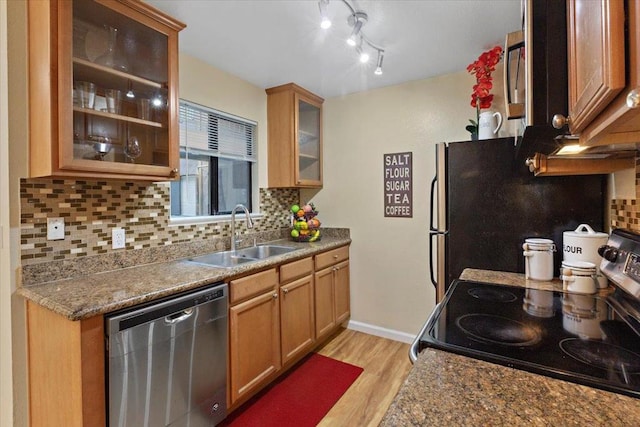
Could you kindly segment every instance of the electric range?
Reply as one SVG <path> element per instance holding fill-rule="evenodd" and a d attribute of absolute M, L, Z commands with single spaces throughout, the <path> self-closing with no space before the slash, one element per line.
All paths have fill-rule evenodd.
<path fill-rule="evenodd" d="M 431 347 L 606 390 L 640 398 L 640 236 L 624 230 L 614 230 L 606 246 L 600 251 L 604 258 L 600 268 L 615 285 L 615 290 L 607 295 L 588 295 L 461 280 L 455 280 L 443 299 L 437 306 L 414 343 L 413 353 Z"/>

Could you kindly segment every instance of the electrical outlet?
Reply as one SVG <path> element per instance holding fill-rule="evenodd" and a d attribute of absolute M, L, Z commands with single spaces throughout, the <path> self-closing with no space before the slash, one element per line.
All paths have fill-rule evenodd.
<path fill-rule="evenodd" d="M 122 228 L 113 228 L 112 231 L 112 249 L 118 249 L 125 248 L 125 230 Z"/>
<path fill-rule="evenodd" d="M 64 240 L 65 236 L 65 227 L 64 218 L 58 217 L 53 218 L 47 218 L 47 240 Z"/>

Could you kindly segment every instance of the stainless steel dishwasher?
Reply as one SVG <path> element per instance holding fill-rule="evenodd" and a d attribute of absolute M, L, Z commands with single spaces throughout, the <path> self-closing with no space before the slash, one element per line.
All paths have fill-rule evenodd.
<path fill-rule="evenodd" d="M 112 313 L 106 317 L 107 352 L 108 362 L 108 423 L 110 427 L 155 427 L 159 426 L 186 427 L 214 426 L 226 417 L 227 335 L 228 288 L 226 284 L 217 283 L 202 289 Z"/>

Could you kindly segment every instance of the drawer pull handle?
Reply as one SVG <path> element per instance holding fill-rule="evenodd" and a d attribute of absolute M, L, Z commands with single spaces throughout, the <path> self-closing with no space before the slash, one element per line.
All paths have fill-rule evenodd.
<path fill-rule="evenodd" d="M 337 254 L 333 256 L 334 259 L 338 259 L 338 255 Z"/>

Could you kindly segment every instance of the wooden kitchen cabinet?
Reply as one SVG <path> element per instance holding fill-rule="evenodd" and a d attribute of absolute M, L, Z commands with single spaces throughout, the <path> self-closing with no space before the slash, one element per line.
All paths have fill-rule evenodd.
<path fill-rule="evenodd" d="M 268 131 L 268 175 L 269 187 L 322 188 L 322 105 L 324 99 L 290 82 L 289 84 L 266 89 L 267 97 Z"/>
<path fill-rule="evenodd" d="M 30 176 L 109 178 L 148 180 L 164 180 L 176 177 L 179 165 L 178 138 L 178 33 L 185 25 L 137 0 L 32 0 L 28 2 L 29 52 Z"/>
<path fill-rule="evenodd" d="M 580 144 L 590 147 L 604 145 L 617 145 L 622 149 L 635 149 L 634 144 L 640 142 L 640 107 L 638 107 L 640 86 L 640 0 L 612 1 L 570 0 L 568 4 L 569 96 L 569 132 L 580 137 Z M 632 100 L 637 100 L 634 107 Z"/>
<path fill-rule="evenodd" d="M 569 129 L 572 134 L 579 134 L 608 105 L 624 86 L 625 80 L 624 25 L 624 2 L 620 1 L 569 0 L 567 4 L 568 38 L 569 123 Z"/>
<path fill-rule="evenodd" d="M 79 321 L 72 321 L 33 302 L 27 300 L 27 310 L 29 394 L 29 417 L 31 426 L 104 427 L 106 423 L 106 402 L 104 321 L 102 315 Z"/>
<path fill-rule="evenodd" d="M 229 376 L 230 392 L 228 398 L 228 407 L 243 401 L 271 380 L 281 368 L 280 352 L 280 328 L 278 294 L 278 275 L 275 268 L 230 282 L 229 337 Z"/>
<path fill-rule="evenodd" d="M 349 249 L 347 245 L 315 256 L 315 273 L 314 277 L 315 299 L 316 339 L 319 341 L 335 330 L 338 326 L 349 318 L 350 310 L 349 255 Z"/>
<path fill-rule="evenodd" d="M 309 257 L 280 266 L 280 300 L 281 342 L 281 354 L 283 366 L 293 363 L 308 353 L 315 343 L 314 298 L 313 265 L 313 258 Z"/>

